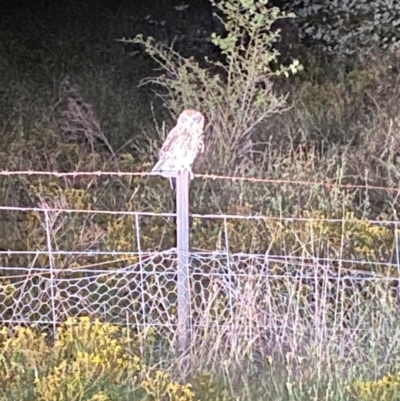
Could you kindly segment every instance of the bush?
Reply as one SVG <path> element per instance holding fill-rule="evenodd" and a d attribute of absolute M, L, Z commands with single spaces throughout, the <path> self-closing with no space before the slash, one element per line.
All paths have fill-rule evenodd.
<path fill-rule="evenodd" d="M 207 130 L 206 146 L 208 162 L 206 168 L 213 168 L 213 172 L 234 172 L 249 166 L 254 152 L 254 134 L 262 123 L 273 114 L 280 113 L 286 108 L 285 96 L 276 95 L 271 78 L 276 75 L 293 73 L 301 68 L 296 60 L 288 67 L 276 66 L 278 53 L 273 47 L 279 37 L 279 31 L 272 29 L 272 24 L 285 15 L 275 7 L 269 7 L 267 0 L 258 1 L 252 0 L 231 0 L 213 3 L 223 16 L 222 23 L 225 29 L 225 35 L 212 34 L 212 43 L 221 51 L 221 61 L 206 60 L 205 66 L 192 58 L 184 58 L 170 48 L 166 48 L 154 42 L 152 38 L 144 39 L 140 35 L 130 42 L 143 45 L 146 52 L 160 65 L 163 72 L 160 76 L 146 79 L 141 84 L 155 84 L 164 89 L 157 94 L 162 97 L 164 103 L 175 115 L 187 107 L 199 108 L 213 124 Z"/>
<path fill-rule="evenodd" d="M 187 381 L 174 379 L 171 373 L 158 367 L 147 366 L 139 356 L 143 346 L 143 338 L 119 327 L 82 317 L 78 320 L 70 319 L 60 327 L 55 334 L 55 343 L 49 338 L 49 334 L 34 327 L 27 328 L 18 327 L 10 331 L 4 327 L 0 331 L 0 400 L 31 400 L 50 401 L 73 400 L 102 401 L 136 399 L 152 401 L 160 400 L 185 401 L 219 399 L 228 401 L 232 399 L 226 395 L 219 397 L 216 386 L 208 375 L 199 374 L 192 379 L 194 385 Z M 151 345 L 151 336 L 147 332 L 146 344 Z"/>
<path fill-rule="evenodd" d="M 357 401 L 373 401 L 378 400 L 387 401 L 398 400 L 400 395 L 400 373 L 396 373 L 394 374 L 390 374 L 385 376 L 380 379 L 373 381 L 357 381 L 351 386 L 349 388 L 350 393 L 354 396 Z"/>
<path fill-rule="evenodd" d="M 385 49 L 392 45 L 398 45 L 400 38 L 398 28 L 400 21 L 400 3 L 387 0 L 372 1 L 366 0 L 339 0 L 335 1 L 327 0 L 297 0 L 288 2 L 287 9 L 295 13 L 297 17 L 296 22 L 299 36 L 303 39 L 308 38 L 322 44 L 325 51 L 341 56 L 354 54 L 368 55 L 372 48 L 379 47 Z"/>

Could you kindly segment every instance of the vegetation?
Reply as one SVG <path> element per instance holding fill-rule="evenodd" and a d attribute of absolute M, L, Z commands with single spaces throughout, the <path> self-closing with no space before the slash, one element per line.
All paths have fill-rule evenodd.
<path fill-rule="evenodd" d="M 119 400 L 160 400 L 191 401 L 200 396 L 206 399 L 216 393 L 217 388 L 206 374 L 189 383 L 178 383 L 167 370 L 146 366 L 140 358 L 140 336 L 130 337 L 129 331 L 107 324 L 102 324 L 98 321 L 92 322 L 87 318 L 82 318 L 78 321 L 69 320 L 57 330 L 56 341 L 49 341 L 48 336 L 34 328 L 18 328 L 9 333 L 6 328 L 1 331 L 1 375 L 0 384 L 2 400 L 89 400 L 96 401 Z M 222 399 L 230 400 L 221 393 Z"/>
<path fill-rule="evenodd" d="M 0 301 L 2 317 L 14 322 L 41 321 L 41 326 L 3 328 L 0 335 L 0 400 L 198 400 L 300 400 L 319 399 L 348 400 L 399 399 L 398 207 L 400 130 L 398 85 L 400 60 L 394 47 L 374 46 L 367 57 L 346 59 L 346 50 L 329 54 L 294 41 L 289 52 L 279 54 L 279 24 L 289 24 L 283 13 L 266 1 L 228 0 L 214 4 L 225 30 L 210 37 L 216 52 L 207 59 L 197 53 L 184 55 L 170 43 L 126 33 L 128 8 L 106 13 L 89 2 L 57 9 L 25 10 L 18 31 L 5 14 L 0 33 L 0 118 L 1 125 L 0 170 L 13 171 L 95 172 L 99 171 L 144 172 L 151 170 L 159 147 L 176 114 L 184 107 L 196 107 L 207 115 L 206 152 L 196 161 L 195 172 L 239 176 L 244 180 L 196 178 L 191 185 L 191 212 L 202 214 L 258 215 L 260 219 L 192 219 L 191 248 L 205 251 L 226 250 L 233 254 L 229 267 L 241 273 L 227 283 L 211 273 L 225 269 L 228 261 L 201 259 L 194 261 L 193 315 L 202 328 L 194 331 L 191 372 L 184 371 L 174 350 L 174 336 L 167 330 L 140 331 L 147 318 L 173 326 L 176 322 L 176 300 L 173 264 L 169 257 L 141 260 L 136 253 L 168 250 L 175 246 L 173 224 L 168 218 L 100 213 L 95 211 L 173 211 L 174 204 L 167 180 L 157 177 L 91 175 L 60 177 L 53 175 L 0 175 L 0 204 L 32 210 L 1 210 L 0 249 L 13 252 L 1 254 Z M 51 326 L 53 309 L 45 301 L 53 289 L 47 266 L 57 266 L 57 319 L 63 322 L 55 333 Z M 277 256 L 268 262 L 270 281 L 261 276 L 260 256 Z M 130 266 L 130 275 L 110 277 L 101 273 Z M 150 304 L 148 312 L 141 310 L 139 296 Z M 354 35 L 350 46 L 360 46 L 364 39 Z M 383 14 L 384 22 L 393 23 L 395 16 Z M 222 331 L 217 324 L 230 326 L 231 332 Z M 65 213 L 61 209 L 77 209 L 82 213 Z M 118 258 L 106 251 L 122 252 Z M 240 301 L 230 304 L 231 294 Z M 83 256 L 62 251 L 85 252 Z M 127 35 L 133 40 L 117 41 Z"/>
<path fill-rule="evenodd" d="M 396 3 L 386 0 L 371 2 L 367 0 L 356 1 L 335 1 L 319 0 L 315 1 L 303 0 L 297 0 L 286 3 L 286 8 L 294 12 L 298 17 L 297 23 L 299 36 L 303 38 L 313 39 L 323 45 L 323 49 L 338 56 L 353 54 L 368 56 L 370 50 L 376 47 L 387 49 L 392 46 L 398 46 L 399 38 L 396 27 L 400 24 L 400 6 Z"/>

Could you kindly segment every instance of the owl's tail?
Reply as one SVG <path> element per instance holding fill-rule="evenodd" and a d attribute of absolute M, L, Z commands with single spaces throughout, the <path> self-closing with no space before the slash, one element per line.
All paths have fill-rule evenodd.
<path fill-rule="evenodd" d="M 160 159 L 155 165 L 152 170 L 152 172 L 167 173 L 173 174 L 175 172 L 176 168 L 170 160 L 166 159 Z"/>
<path fill-rule="evenodd" d="M 156 172 L 163 173 L 162 175 L 169 178 L 171 186 L 171 189 L 175 190 L 176 186 L 176 178 L 174 177 L 176 174 L 176 167 L 170 160 L 166 159 L 160 159 L 155 165 L 152 170 L 152 172 Z"/>

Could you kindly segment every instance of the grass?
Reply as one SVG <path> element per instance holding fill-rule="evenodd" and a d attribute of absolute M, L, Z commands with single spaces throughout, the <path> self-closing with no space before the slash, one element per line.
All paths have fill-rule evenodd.
<path fill-rule="evenodd" d="M 194 171 L 278 180 L 271 183 L 197 179 L 191 185 L 191 210 L 196 213 L 263 215 L 270 219 L 227 221 L 193 220 L 191 235 L 191 248 L 207 250 L 224 249 L 224 237 L 229 238 L 229 251 L 292 257 L 291 262 L 269 264 L 274 277 L 265 281 L 265 272 L 257 271 L 257 258 L 232 261 L 230 268 L 239 272 L 234 282 L 223 282 L 219 276 L 204 277 L 215 270 L 214 261 L 205 260 L 197 269 L 193 311 L 199 325 L 193 334 L 192 371 L 183 373 L 169 330 L 141 333 L 131 328 L 83 321 L 63 325 L 65 343 L 53 343 L 36 328 L 2 331 L 0 399 L 65 399 L 104 400 L 113 399 L 186 400 L 196 399 L 313 400 L 389 400 L 398 398 L 399 348 L 397 282 L 398 229 L 387 220 L 398 220 L 399 95 L 397 87 L 400 59 L 394 52 L 378 53 L 362 63 L 346 65 L 298 45 L 297 51 L 305 70 L 288 79 L 274 77 L 272 90 L 281 105 L 251 132 L 252 152 L 244 154 L 226 147 L 232 127 L 224 121 L 229 120 L 236 109 L 216 108 L 207 134 L 210 139 L 206 154 L 197 161 Z M 157 64 L 147 56 L 114 40 L 124 36 L 120 22 L 125 9 L 107 13 L 86 3 L 60 12 L 50 9 L 46 29 L 33 11 L 20 16 L 18 29 L 13 29 L 4 18 L 0 44 L 0 114 L 1 118 L 0 169 L 54 171 L 149 171 L 173 116 L 147 86 L 137 86 Z M 163 212 L 173 210 L 173 200 L 166 181 L 160 178 L 82 177 L 63 178 L 28 176 L 1 176 L 0 197 L 1 205 L 34 207 L 42 205 L 64 208 Z M 138 251 L 135 217 L 60 213 L 51 216 L 50 228 L 54 250 L 101 250 Z M 4 250 L 47 250 L 46 227 L 42 213 L 1 212 L 0 248 Z M 31 279 L 29 292 L 18 280 L 8 278 L 5 268 L 2 272 L 0 297 L 4 316 L 35 309 L 45 281 Z M 174 225 L 161 217 L 140 218 L 139 242 L 143 251 L 165 250 L 174 246 Z M 57 267 L 84 279 L 79 267 L 104 263 L 111 271 L 139 261 L 133 258 L 117 261 L 109 256 L 74 257 L 59 255 L 53 261 Z M 156 301 L 171 303 L 170 282 L 156 281 L 153 271 L 169 271 L 168 261 L 149 261 L 147 294 L 155 299 L 153 313 L 164 319 Z M 47 267 L 49 256 L 2 255 L 2 267 L 15 266 L 14 275 L 22 273 L 18 266 Z M 95 288 L 110 297 L 125 285 L 120 278 L 104 283 L 100 274 Z M 194 97 L 190 87 L 170 108 L 176 111 Z M 84 297 L 96 313 L 101 313 L 101 301 L 89 291 Z M 116 307 L 108 317 L 116 322 L 122 313 Z M 227 308 L 232 295 L 235 300 L 234 311 Z M 217 270 L 226 267 L 223 258 L 217 262 Z M 231 329 L 224 331 L 214 323 L 227 324 Z M 138 288 L 131 288 L 131 297 L 139 296 Z M 72 313 L 79 315 L 79 304 Z M 307 181 L 312 185 L 292 184 Z M 162 285 L 166 293 L 157 292 Z"/>
<path fill-rule="evenodd" d="M 1 347 L 1 400 L 53 400 L 58 399 L 111 400 L 196 400 L 232 400 L 236 399 L 289 400 L 327 399 L 338 400 L 374 400 L 378 396 L 385 400 L 397 399 L 398 393 L 398 374 L 389 372 L 378 344 L 364 343 L 360 335 L 353 345 L 357 352 L 353 352 L 350 345 L 343 355 L 334 346 L 335 341 L 332 337 L 327 343 L 329 351 L 318 346 L 310 347 L 305 356 L 298 351 L 284 351 L 277 348 L 277 343 L 268 355 L 249 359 L 237 354 L 239 349 L 227 349 L 219 342 L 217 352 L 211 358 L 198 346 L 199 353 L 192 355 L 193 364 L 189 375 L 179 367 L 179 359 L 171 354 L 167 358 L 154 347 L 158 336 L 151 330 L 141 333 L 83 317 L 77 320 L 69 319 L 58 328 L 55 340 L 35 326 L 10 329 L 2 328 L 0 341 Z M 223 355 L 240 356 L 237 364 L 231 359 L 221 364 L 217 359 Z M 202 337 L 202 345 L 209 344 L 214 335 L 210 332 L 210 336 Z M 387 343 L 389 347 L 399 343 L 397 336 Z"/>

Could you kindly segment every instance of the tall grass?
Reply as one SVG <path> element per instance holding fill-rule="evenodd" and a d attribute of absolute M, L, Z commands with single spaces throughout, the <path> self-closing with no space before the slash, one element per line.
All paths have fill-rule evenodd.
<path fill-rule="evenodd" d="M 378 280 L 369 279 L 374 262 L 396 262 L 396 231 L 392 226 L 372 224 L 367 219 L 398 220 L 398 190 L 338 187 L 351 184 L 399 188 L 399 85 L 400 59 L 396 53 L 376 53 L 363 64 L 338 62 L 299 45 L 298 52 L 304 71 L 287 79 L 276 75 L 277 66 L 264 75 L 257 69 L 243 71 L 228 47 L 218 63 L 234 59 L 231 70 L 218 64 L 204 70 L 204 61 L 187 60 L 172 50 L 150 42 L 150 55 L 164 57 L 162 64 L 170 67 L 166 80 L 160 74 L 150 81 L 167 85 L 160 100 L 145 86 L 137 86 L 157 64 L 140 52 L 133 55 L 117 40 L 125 35 L 120 25 L 123 8 L 111 14 L 79 4 L 61 14 L 52 9 L 46 29 L 29 11 L 20 20 L 21 30 L 3 29 L 0 44 L 0 114 L 1 118 L 0 169 L 8 170 L 95 171 L 99 169 L 129 171 L 150 170 L 158 148 L 176 113 L 188 105 L 204 108 L 211 121 L 206 131 L 207 153 L 195 163 L 195 171 L 275 179 L 278 183 L 256 183 L 196 179 L 191 186 L 191 211 L 203 213 L 257 214 L 283 218 L 279 223 L 242 221 L 229 226 L 230 252 L 273 253 L 302 257 L 303 264 L 270 265 L 279 276 L 271 281 L 251 269 L 250 261 L 238 280 L 229 284 L 219 278 L 202 285 L 196 294 L 196 328 L 193 334 L 192 370 L 184 381 L 169 333 L 160 333 L 138 350 L 150 370 L 141 369 L 134 383 L 132 366 L 122 374 L 109 370 L 109 377 L 97 388 L 106 394 L 101 398 L 94 392 L 81 394 L 81 399 L 185 399 L 178 384 L 177 393 L 150 393 L 160 366 L 169 374 L 163 383 L 191 383 L 199 399 L 346 400 L 395 399 L 399 349 L 397 280 L 392 269 L 373 270 L 383 276 Z M 2 205 L 36 206 L 42 202 L 61 207 L 165 211 L 173 208 L 172 195 L 166 190 L 168 183 L 161 179 L 94 178 L 66 179 L 27 177 L 1 177 L 0 197 Z M 11 333 L 5 333 L 2 339 L 3 400 L 33 399 L 33 389 L 44 385 L 50 374 L 55 381 L 58 363 L 52 359 L 52 344 L 25 341 L 9 352 Z M 56 216 L 53 234 L 60 249 L 134 249 L 137 240 L 132 235 L 133 220 L 83 216 Z M 42 217 L 37 214 L 1 213 L 0 248 L 13 250 L 46 249 Z M 143 222 L 143 251 L 174 247 L 171 222 L 150 218 Z M 216 221 L 195 221 L 191 232 L 193 248 L 216 250 L 222 229 Z M 32 260 L 24 256 L 2 256 L 3 266 L 47 266 L 47 258 Z M 328 258 L 354 260 L 345 267 L 358 270 L 351 277 L 337 277 L 340 270 Z M 94 261 L 58 258 L 57 265 L 65 268 Z M 315 217 L 312 223 L 289 223 L 284 217 Z M 13 296 L 3 292 L 4 309 L 12 310 Z M 227 293 L 235 298 L 234 312 L 227 313 Z M 321 267 L 318 263 L 308 267 L 306 257 L 328 261 Z M 348 225 L 331 223 L 333 217 L 350 219 Z M 2 289 L 11 288 L 7 278 L 2 276 Z M 93 360 L 75 360 L 74 368 L 84 369 L 79 364 Z M 296 181 L 315 183 L 310 185 L 292 184 Z M 265 39 L 263 30 L 255 32 Z M 67 380 L 68 368 L 61 377 Z M 114 385 L 121 378 L 123 386 Z"/>

